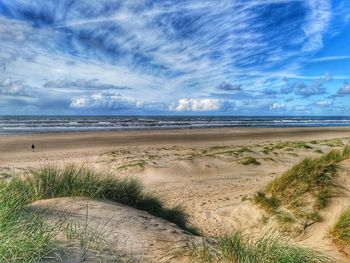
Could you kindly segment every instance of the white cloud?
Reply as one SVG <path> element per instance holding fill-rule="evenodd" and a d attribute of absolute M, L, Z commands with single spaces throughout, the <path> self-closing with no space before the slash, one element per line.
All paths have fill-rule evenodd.
<path fill-rule="evenodd" d="M 350 56 L 329 56 L 327 57 L 323 57 L 315 58 L 308 61 L 311 62 L 323 62 L 334 61 L 345 60 L 349 60 L 350 58 Z"/>
<path fill-rule="evenodd" d="M 141 101 L 128 97 L 123 97 L 119 94 L 111 94 L 95 93 L 97 94 L 92 94 L 88 96 L 81 96 L 73 98 L 70 105 L 71 108 L 83 109 L 126 109 L 128 108 L 133 109 L 143 107 L 144 103 Z"/>
<path fill-rule="evenodd" d="M 282 103 L 276 103 L 278 102 L 274 103 L 273 103 L 270 108 L 272 110 L 284 110 L 286 109 L 286 105 Z"/>
<path fill-rule="evenodd" d="M 217 99 L 211 99 L 207 98 L 203 99 L 188 99 L 185 98 L 178 100 L 178 104 L 174 107 L 171 108 L 171 110 L 180 111 L 215 111 L 220 109 L 221 105 L 221 100 Z"/>
<path fill-rule="evenodd" d="M 330 100 L 322 100 L 318 101 L 315 103 L 319 106 L 329 106 L 333 104 L 334 103 Z"/>
<path fill-rule="evenodd" d="M 85 108 L 89 106 L 88 101 L 88 99 L 86 98 L 80 97 L 82 98 L 73 98 L 73 99 L 70 105 L 73 108 Z"/>

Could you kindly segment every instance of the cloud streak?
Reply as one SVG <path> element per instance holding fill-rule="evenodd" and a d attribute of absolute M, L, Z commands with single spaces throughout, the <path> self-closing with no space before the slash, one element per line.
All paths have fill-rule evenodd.
<path fill-rule="evenodd" d="M 98 79 L 79 79 L 75 80 L 57 79 L 58 80 L 48 81 L 42 85 L 46 88 L 76 88 L 80 90 L 83 89 L 107 90 L 131 90 L 132 88 L 124 86 L 119 86 L 110 84 L 100 83 Z"/>
<path fill-rule="evenodd" d="M 58 97 L 64 107 L 69 111 L 100 108 L 108 113 L 108 109 L 142 109 L 156 112 L 163 111 L 186 112 L 213 111 L 237 111 L 237 104 L 249 110 L 253 99 L 267 111 L 273 103 L 284 104 L 296 104 L 316 96 L 326 96 L 328 91 L 326 85 L 331 82 L 320 77 L 324 72 L 304 70 L 305 63 L 318 64 L 333 61 L 347 63 L 350 53 L 316 55 L 325 48 L 325 39 L 329 40 L 334 17 L 333 3 L 329 0 L 294 0 L 180 1 L 142 0 L 138 1 L 98 0 L 85 1 L 81 0 L 39 1 L 1 0 L 0 5 L 0 71 L 3 79 L 12 79 L 12 87 L 2 88 L 8 93 L 24 88 L 27 93 L 42 100 L 44 95 Z M 346 72 L 332 73 L 332 75 L 346 76 Z M 292 77 L 308 78 L 300 82 Z M 16 87 L 20 83 L 28 83 L 26 87 Z M 288 77 L 287 83 L 282 82 L 283 75 Z"/>

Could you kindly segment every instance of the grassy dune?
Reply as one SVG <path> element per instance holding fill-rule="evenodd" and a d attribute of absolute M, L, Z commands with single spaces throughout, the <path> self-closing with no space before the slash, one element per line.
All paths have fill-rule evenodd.
<path fill-rule="evenodd" d="M 170 208 L 164 207 L 162 201 L 154 195 L 146 192 L 142 184 L 137 179 L 124 178 L 120 178 L 110 175 L 100 174 L 84 167 L 79 167 L 71 165 L 61 169 L 53 166 L 47 166 L 38 170 L 34 170 L 24 177 L 17 177 L 8 182 L 1 182 L 0 188 L 0 262 L 37 262 L 57 249 L 55 242 L 55 237 L 58 232 L 62 231 L 62 224 L 58 223 L 50 226 L 44 223 L 42 216 L 29 211 L 25 206 L 37 200 L 60 197 L 87 197 L 95 199 L 103 199 L 118 202 L 139 209 L 147 211 L 151 214 L 165 219 L 178 225 L 184 229 L 189 230 L 193 230 L 188 226 L 187 215 L 180 207 Z"/>
<path fill-rule="evenodd" d="M 69 165 L 61 169 L 53 166 L 47 166 L 40 169 L 31 171 L 29 175 L 24 178 L 14 178 L 7 186 L 15 192 L 26 192 L 26 202 L 29 203 L 42 199 L 61 197 L 87 197 L 95 199 L 104 199 L 124 204 L 147 212 L 158 217 L 163 218 L 178 225 L 183 229 L 192 230 L 188 225 L 188 216 L 181 207 L 166 208 L 161 200 L 153 194 L 146 192 L 143 185 L 139 180 L 132 178 L 119 178 L 110 174 L 98 173 L 85 167 L 78 167 L 73 165 Z"/>
<path fill-rule="evenodd" d="M 133 178 L 120 178 L 110 174 L 98 173 L 87 168 L 71 165 L 61 168 L 47 166 L 37 170 L 30 171 L 27 175 L 22 177 L 18 176 L 9 181 L 0 182 L 0 262 L 39 262 L 49 255 L 54 255 L 61 248 L 57 246 L 56 235 L 67 227 L 60 222 L 50 225 L 46 224 L 43 216 L 28 209 L 27 205 L 37 200 L 61 197 L 86 197 L 117 202 L 145 211 L 174 223 L 186 230 L 196 232 L 189 226 L 188 216 L 181 207 L 167 208 L 159 198 L 145 190 L 144 186 L 137 180 Z M 262 191 L 255 195 L 255 202 L 284 224 L 292 224 L 296 223 L 304 225 L 321 220 L 318 211 L 327 206 L 331 197 L 340 193 L 343 189 L 337 183 L 337 176 L 336 169 L 339 162 L 350 157 L 350 145 L 344 147 L 342 151 L 337 149 L 313 159 L 307 158 L 274 180 Z M 330 258 L 323 254 L 308 248 L 298 246 L 274 234 L 262 236 L 258 238 L 237 232 L 230 235 L 212 239 L 204 239 L 202 244 L 190 243 L 180 252 L 181 256 L 186 255 L 198 262 L 233 262 L 240 263 L 267 262 L 297 262 L 314 263 L 333 262 Z M 350 243 L 350 208 L 341 215 L 331 232 L 336 243 L 348 247 Z M 246 165 L 253 164 L 258 164 L 254 158 L 247 161 Z M 70 230 L 70 237 L 81 236 L 75 232 Z"/>
<path fill-rule="evenodd" d="M 306 158 L 288 170 L 279 177 L 269 183 L 263 191 L 257 193 L 254 198 L 255 202 L 269 213 L 276 216 L 277 220 L 285 226 L 291 225 L 296 222 L 300 226 L 296 228 L 299 232 L 304 228 L 313 223 L 321 220 L 319 210 L 325 208 L 328 204 L 331 198 L 342 193 L 343 189 L 337 182 L 337 167 L 338 163 L 350 157 L 350 146 L 348 145 L 341 150 L 332 150 L 328 153 L 316 158 Z"/>

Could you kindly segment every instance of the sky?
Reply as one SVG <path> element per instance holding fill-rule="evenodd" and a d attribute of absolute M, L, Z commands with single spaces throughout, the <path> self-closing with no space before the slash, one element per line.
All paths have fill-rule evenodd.
<path fill-rule="evenodd" d="M 298 115 L 350 115 L 350 0 L 175 0 L 0 0 L 0 115 L 234 115 Z"/>

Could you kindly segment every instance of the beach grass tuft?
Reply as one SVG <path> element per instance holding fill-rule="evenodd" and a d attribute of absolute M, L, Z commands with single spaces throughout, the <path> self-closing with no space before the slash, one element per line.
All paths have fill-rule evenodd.
<path fill-rule="evenodd" d="M 254 196 L 254 201 L 265 210 L 269 212 L 275 211 L 280 207 L 281 203 L 281 202 L 277 197 L 273 195 L 269 197 L 263 192 L 261 191 L 259 192 L 257 192 Z"/>
<path fill-rule="evenodd" d="M 262 151 L 265 154 L 270 154 L 268 153 L 273 152 L 276 150 L 281 150 L 292 151 L 295 149 L 310 149 L 314 148 L 305 142 L 301 141 L 286 141 L 284 142 L 279 142 L 265 146 L 264 147 Z"/>
<path fill-rule="evenodd" d="M 241 164 L 246 165 L 259 165 L 261 164 L 256 158 L 249 156 L 244 158 L 240 161 Z"/>
<path fill-rule="evenodd" d="M 0 181 L 0 262 L 40 262 L 49 255 L 59 255 L 55 252 L 58 247 L 56 239 L 58 233 L 62 232 L 63 228 L 62 222 L 50 224 L 45 223 L 44 215 L 28 208 L 27 205 L 37 200 L 62 197 L 87 197 L 95 199 L 103 199 L 118 202 L 145 211 L 174 223 L 186 230 L 196 233 L 196 229 L 189 227 L 188 222 L 188 216 L 181 207 L 167 208 L 160 199 L 153 194 L 146 191 L 140 181 L 134 178 L 120 178 L 108 174 L 98 173 L 83 166 L 68 165 L 62 168 L 49 165 L 39 169 L 30 171 L 26 176 L 18 176 L 9 181 Z"/>
<path fill-rule="evenodd" d="M 346 157 L 340 150 L 333 150 L 328 153 L 323 155 L 318 158 L 310 159 L 312 158 L 306 158 L 296 165 L 268 184 L 266 190 L 268 193 L 276 195 L 282 199 L 285 203 L 289 203 L 308 193 L 310 193 L 315 196 L 319 196 L 323 203 L 327 202 L 327 198 L 329 198 L 336 193 L 336 189 L 340 187 L 336 181 L 336 172 L 337 164 Z"/>
<path fill-rule="evenodd" d="M 268 263 L 284 262 L 293 263 L 297 263 L 301 262 L 306 263 L 329 263 L 334 261 L 330 257 L 324 254 L 306 247 L 298 246 L 284 239 L 276 234 L 267 234 L 257 238 L 244 234 L 238 231 L 232 234 L 217 238 L 212 239 L 208 239 L 206 243 L 202 242 L 202 244 L 195 244 L 192 242 L 183 249 L 187 255 L 202 262 L 226 262 L 249 263 L 261 262 Z"/>
<path fill-rule="evenodd" d="M 264 190 L 257 193 L 254 198 L 254 201 L 267 212 L 275 214 L 278 221 L 285 222 L 285 217 L 281 217 L 281 212 L 285 212 L 286 210 L 292 214 L 292 218 L 297 218 L 296 222 L 305 228 L 315 222 L 322 220 L 318 211 L 326 207 L 329 203 L 332 197 L 339 195 L 343 193 L 343 187 L 337 183 L 337 169 L 338 163 L 350 157 L 350 148 L 348 144 L 343 150 L 335 149 L 317 158 L 306 158 L 269 183 Z"/>
<path fill-rule="evenodd" d="M 153 215 L 167 220 L 176 224 L 182 228 L 192 232 L 196 231 L 188 226 L 188 216 L 183 209 L 179 206 L 172 208 L 166 208 L 162 200 L 153 194 L 146 191 L 142 183 L 137 179 L 128 177 L 120 178 L 107 173 L 100 173 L 83 166 L 70 165 L 60 168 L 51 165 L 47 165 L 39 169 L 33 170 L 25 177 L 17 177 L 8 183 L 8 187 L 14 192 L 21 192 L 26 198 L 25 202 L 30 203 L 37 200 L 62 197 L 88 197 L 94 199 L 103 199 L 120 203 L 142 210 L 146 211 Z"/>
<path fill-rule="evenodd" d="M 59 228 L 57 224 L 51 225 L 46 225 L 40 214 L 35 214 L 31 213 L 25 209 L 25 193 L 21 192 L 12 192 L 9 186 L 3 184 L 0 189 L 0 262 L 37 262 L 55 249 L 54 240 L 55 237 Z"/>
<path fill-rule="evenodd" d="M 348 145 L 344 146 L 342 153 L 342 155 L 344 159 L 350 159 L 350 144 L 346 144 Z"/>
<path fill-rule="evenodd" d="M 350 207 L 349 207 L 343 211 L 330 231 L 331 236 L 333 240 L 338 246 L 342 248 L 342 250 L 348 254 L 350 254 Z"/>
<path fill-rule="evenodd" d="M 302 161 L 273 181 L 269 183 L 266 189 L 268 193 L 273 194 L 281 198 L 285 203 L 289 203 L 292 201 L 297 199 L 308 192 L 316 193 L 323 191 L 336 185 L 334 178 L 336 173 L 336 166 L 335 162 L 331 162 L 320 158 L 316 159 L 311 159 L 307 158 Z"/>

